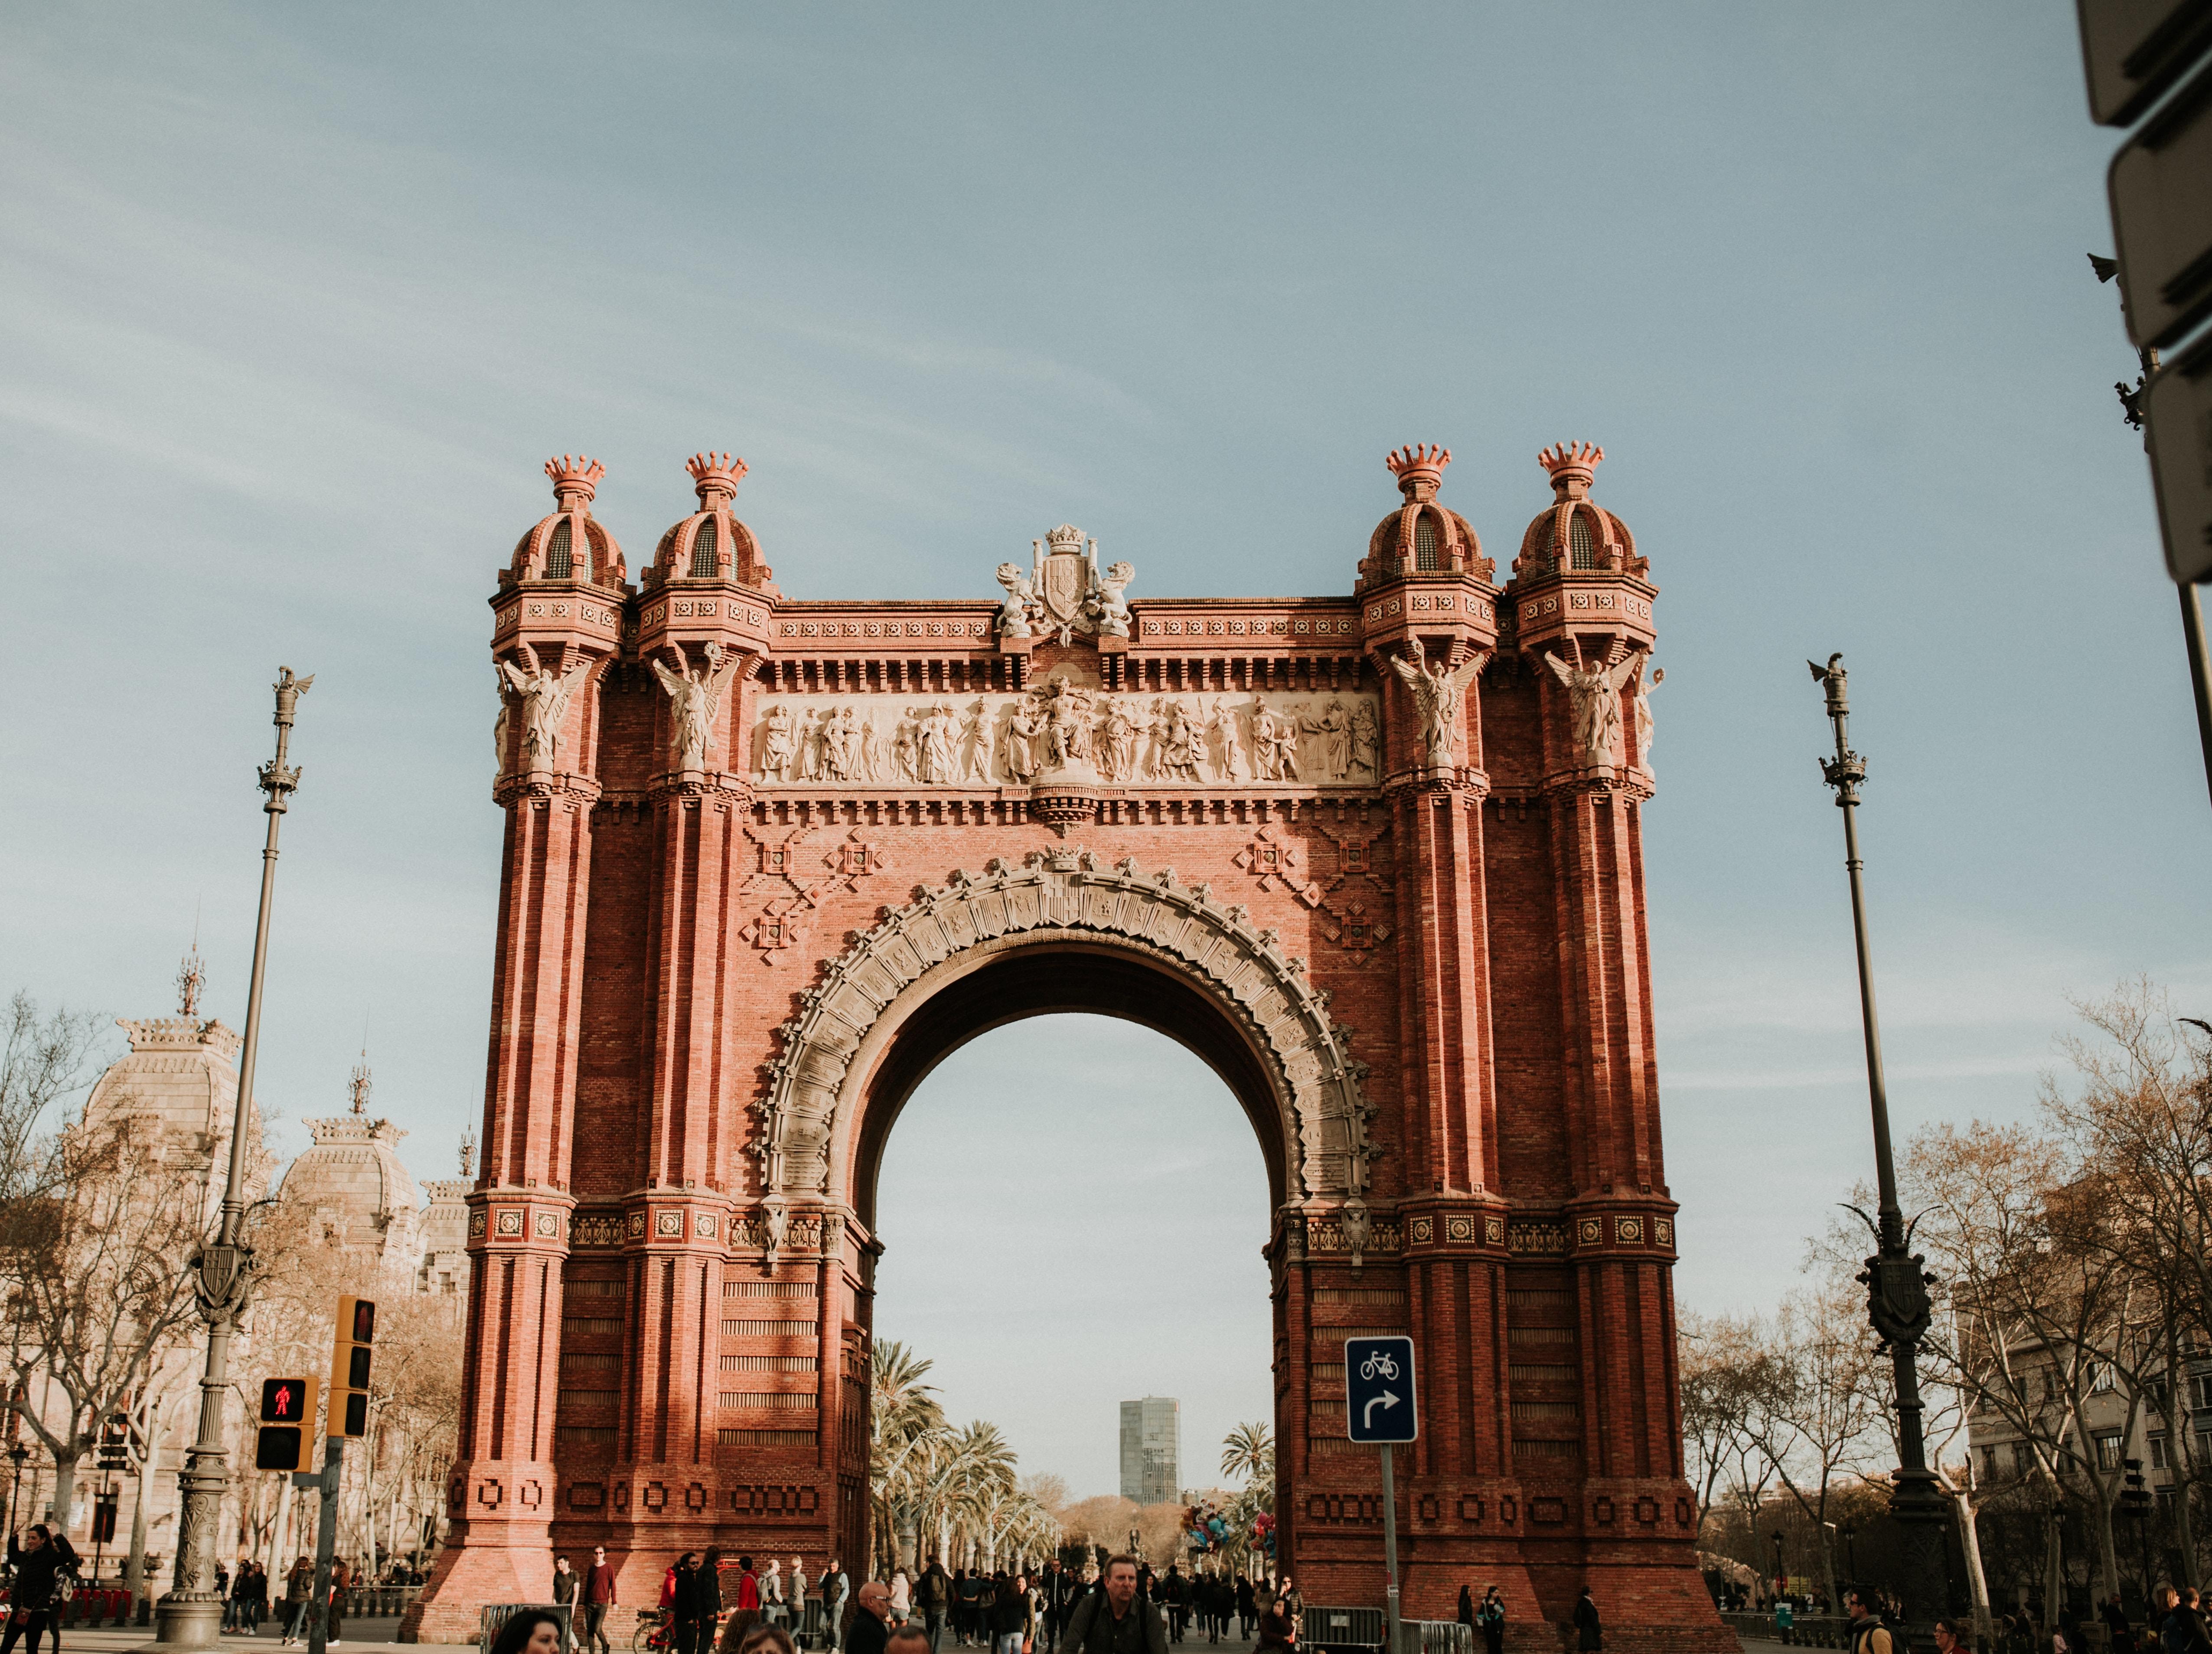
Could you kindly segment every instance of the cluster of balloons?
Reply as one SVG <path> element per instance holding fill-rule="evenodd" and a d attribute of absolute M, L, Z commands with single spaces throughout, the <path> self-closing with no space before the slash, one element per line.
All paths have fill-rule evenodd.
<path fill-rule="evenodd" d="M 1218 1553 L 1230 1542 L 1232 1524 L 1217 1503 L 1210 1501 L 1186 1507 L 1182 1523 L 1185 1538 L 1192 1555 L 1203 1556 Z M 1254 1517 L 1249 1535 L 1251 1546 L 1272 1559 L 1276 1550 L 1275 1520 L 1272 1513 L 1261 1511 Z"/>
<path fill-rule="evenodd" d="M 1190 1550 L 1200 1556 L 1219 1551 L 1230 1534 L 1230 1525 L 1217 1504 L 1210 1501 L 1186 1507 L 1183 1526 Z"/>

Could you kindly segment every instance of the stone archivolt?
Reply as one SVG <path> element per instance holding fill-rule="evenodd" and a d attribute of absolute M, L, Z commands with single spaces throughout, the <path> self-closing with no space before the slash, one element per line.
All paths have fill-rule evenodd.
<path fill-rule="evenodd" d="M 1372 1153 L 1365 1128 L 1374 1111 L 1360 1092 L 1367 1067 L 1348 1055 L 1349 1033 L 1328 1017 L 1329 994 L 1308 981 L 1305 961 L 1283 954 L 1274 931 L 1255 928 L 1243 906 L 1218 904 L 1206 884 L 1180 885 L 1171 867 L 1145 876 L 1130 859 L 1107 871 L 1086 850 L 1033 852 L 1018 869 L 996 863 L 980 879 L 957 871 L 948 884 L 892 912 L 826 968 L 821 982 L 801 995 L 801 1012 L 780 1030 L 784 1050 L 773 1064 L 756 1146 L 767 1197 L 776 1201 L 830 1192 L 833 1136 L 839 1119 L 860 1104 L 854 1058 L 897 998 L 936 966 L 976 946 L 1031 932 L 1084 932 L 1157 953 L 1200 984 L 1254 1036 L 1268 1057 L 1283 1118 L 1292 1196 L 1362 1196 Z"/>

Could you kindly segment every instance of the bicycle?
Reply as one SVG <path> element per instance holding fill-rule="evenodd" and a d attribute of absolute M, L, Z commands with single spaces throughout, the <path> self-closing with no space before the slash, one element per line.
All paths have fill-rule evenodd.
<path fill-rule="evenodd" d="M 666 1654 L 672 1645 L 672 1616 L 665 1611 L 658 1609 L 640 1609 L 630 1644 L 632 1654 Z"/>

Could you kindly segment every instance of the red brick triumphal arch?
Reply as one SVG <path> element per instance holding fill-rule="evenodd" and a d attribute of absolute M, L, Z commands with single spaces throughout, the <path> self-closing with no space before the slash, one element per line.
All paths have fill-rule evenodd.
<path fill-rule="evenodd" d="M 557 509 L 522 537 L 492 599 L 504 853 L 482 1176 L 471 1197 L 474 1270 L 453 1533 L 421 1618 L 426 1636 L 459 1633 L 481 1602 L 542 1599 L 552 1552 L 607 1545 L 629 1601 L 649 1600 L 665 1560 L 687 1548 L 863 1558 L 877 1166 L 897 1111 L 935 1062 L 984 1029 L 1034 1013 L 1089 1009 L 1146 1023 L 1204 1055 L 1250 1116 L 1269 1169 L 1279 1543 L 1309 1601 L 1381 1601 L 1378 1462 L 1346 1441 L 1340 1340 L 1358 1330 L 1409 1330 L 1423 1353 L 1421 1436 L 1396 1465 L 1408 1612 L 1448 1618 L 1461 1584 L 1500 1582 L 1534 1642 L 1593 1584 L 1613 1642 L 1673 1650 L 1727 1645 L 1693 1565 L 1693 1506 L 1681 1474 L 1671 1277 L 1676 1231 L 1660 1154 L 1639 818 L 1652 792 L 1646 675 L 1656 588 L 1625 525 L 1589 498 L 1599 452 L 1577 445 L 1541 456 L 1553 488 L 1502 586 L 1467 520 L 1436 501 L 1448 453 L 1415 447 L 1389 457 L 1403 499 L 1346 563 L 1346 595 L 1297 599 L 1146 599 L 1133 570 L 1065 526 L 997 569 L 997 600 L 829 602 L 786 597 L 732 506 L 744 463 L 695 456 L 698 509 L 667 532 L 637 579 L 589 508 L 599 466 L 552 461 Z"/>

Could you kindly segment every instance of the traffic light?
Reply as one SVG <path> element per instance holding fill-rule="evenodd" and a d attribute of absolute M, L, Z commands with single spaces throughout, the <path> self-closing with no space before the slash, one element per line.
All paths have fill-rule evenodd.
<path fill-rule="evenodd" d="M 348 1295 L 337 1301 L 329 1396 L 328 1436 L 357 1438 L 366 1435 L 368 1392 L 376 1314 L 375 1302 Z"/>
<path fill-rule="evenodd" d="M 109 1415 L 104 1422 L 98 1446 L 97 1466 L 102 1469 L 121 1469 L 129 1468 L 130 1427 L 128 1415 L 117 1412 Z"/>
<path fill-rule="evenodd" d="M 307 1463 L 307 1446 L 315 1418 L 318 1382 L 313 1377 L 279 1377 L 264 1379 L 262 1387 L 255 1460 L 257 1469 L 287 1471 L 300 1469 Z"/>

